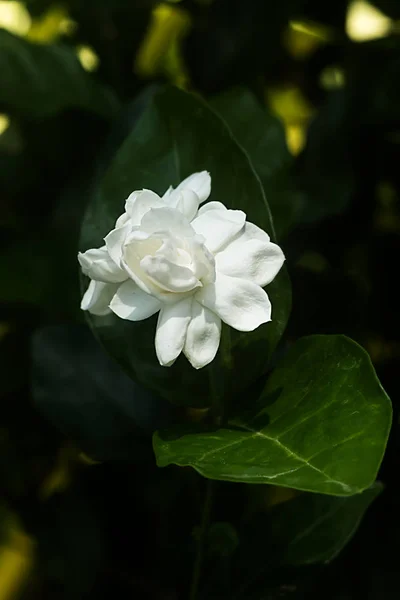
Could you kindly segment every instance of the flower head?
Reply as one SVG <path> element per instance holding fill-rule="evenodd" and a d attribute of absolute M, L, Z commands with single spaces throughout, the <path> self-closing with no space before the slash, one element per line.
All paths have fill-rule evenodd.
<path fill-rule="evenodd" d="M 155 341 L 156 353 L 161 366 L 171 366 L 182 351 L 195 369 L 202 368 L 213 360 L 219 346 L 222 321 L 240 331 L 252 331 L 262 324 L 271 320 L 271 304 L 263 287 L 272 281 L 279 271 L 284 261 L 283 252 L 260 227 L 246 221 L 246 214 L 239 210 L 229 210 L 221 202 L 209 202 L 198 208 L 209 197 L 211 190 L 211 177 L 206 171 L 190 175 L 174 190 L 171 186 L 162 197 L 149 190 L 134 191 L 127 199 L 124 212 L 117 220 L 115 227 L 105 238 L 105 246 L 78 254 L 78 258 L 83 272 L 91 280 L 80 307 L 98 316 L 113 312 L 122 319 L 139 321 L 159 312 Z"/>

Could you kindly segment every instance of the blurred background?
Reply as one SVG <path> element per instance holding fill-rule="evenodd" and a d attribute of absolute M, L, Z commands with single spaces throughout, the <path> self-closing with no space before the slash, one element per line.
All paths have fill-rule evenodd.
<path fill-rule="evenodd" d="M 365 347 L 394 406 L 394 425 L 379 478 L 385 486 L 347 547 L 331 565 L 272 569 L 264 579 L 256 574 L 240 598 L 390 599 L 399 597 L 399 446 L 398 413 L 400 354 L 399 303 L 397 292 L 400 251 L 400 3 L 395 0 L 279 0 L 190 0 L 158 2 L 154 0 L 31 0 L 0 2 L 0 600 L 134 598 L 174 600 L 187 597 L 203 495 L 203 482 L 190 470 L 155 468 L 150 433 L 178 417 L 177 410 L 132 383 L 106 355 L 87 328 L 79 309 L 80 295 L 76 257 L 80 224 L 89 194 L 158 86 L 167 82 L 212 98 L 243 85 L 252 92 L 257 108 L 270 118 L 270 139 L 256 141 L 269 147 L 263 168 L 274 172 L 268 194 L 293 287 L 293 311 L 280 353 L 299 336 L 317 333 L 345 333 Z M 254 500 L 250 490 L 227 483 L 219 485 L 214 518 L 231 524 L 212 534 L 203 593 L 205 598 L 226 598 L 235 558 L 241 539 L 237 518 Z M 291 491 L 270 487 L 257 492 L 257 503 L 267 512 L 294 496 Z M 254 542 L 267 564 L 275 546 Z M 243 127 L 253 117 L 243 111 Z"/>

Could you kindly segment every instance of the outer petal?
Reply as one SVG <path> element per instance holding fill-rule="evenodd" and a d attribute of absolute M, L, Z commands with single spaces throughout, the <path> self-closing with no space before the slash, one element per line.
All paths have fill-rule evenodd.
<path fill-rule="evenodd" d="M 111 310 L 120 318 L 132 321 L 139 321 L 147 318 L 153 315 L 161 308 L 161 303 L 155 298 L 146 293 L 141 289 L 132 281 L 128 280 L 119 287 L 110 304 Z"/>
<path fill-rule="evenodd" d="M 215 257 L 216 270 L 230 276 L 248 280 L 262 287 L 271 282 L 275 277 L 281 268 L 285 259 L 284 255 L 280 247 L 272 242 L 249 238 L 245 236 L 240 236 L 232 242 L 222 251 L 218 253 Z"/>
<path fill-rule="evenodd" d="M 270 236 L 262 229 L 256 225 L 250 222 L 246 221 L 244 229 L 239 234 L 243 241 L 247 239 L 257 239 L 263 242 L 267 242 L 270 241 Z"/>
<path fill-rule="evenodd" d="M 126 224 L 121 227 L 115 229 L 110 232 L 104 239 L 108 253 L 117 266 L 121 268 L 121 262 L 123 255 L 123 247 L 128 235 L 131 231 L 132 227 L 130 220 Z"/>
<path fill-rule="evenodd" d="M 115 229 L 119 228 L 125 225 L 130 219 L 130 217 L 128 213 L 125 212 L 119 216 L 115 224 Z"/>
<path fill-rule="evenodd" d="M 235 329 L 242 331 L 251 331 L 255 329 L 260 325 L 271 320 L 271 305 L 268 297 L 265 291 L 259 286 L 249 281 L 228 276 L 217 272 L 216 280 L 214 284 L 210 284 L 196 293 L 195 299 L 202 304 L 214 312 L 226 323 Z"/>
<path fill-rule="evenodd" d="M 204 202 L 209 196 L 211 192 L 211 179 L 210 175 L 206 170 L 201 172 L 194 173 L 186 178 L 177 186 L 176 190 L 171 191 L 171 187 L 164 195 L 164 199 L 169 196 L 169 195 L 184 189 L 188 189 L 196 193 L 199 198 L 199 202 Z"/>
<path fill-rule="evenodd" d="M 92 279 L 107 283 L 118 283 L 126 280 L 128 277 L 127 273 L 122 269 L 118 267 L 110 257 L 105 247 L 97 249 L 91 249 L 83 253 L 78 253 L 78 260 L 81 266 L 83 273 Z"/>
<path fill-rule="evenodd" d="M 229 243 L 241 230 L 244 227 L 246 216 L 244 212 L 237 210 L 219 209 L 217 210 L 208 210 L 197 216 L 191 223 L 193 228 L 197 234 L 201 234 L 205 239 L 205 244 L 208 249 L 214 253 L 220 250 L 225 245 Z"/>
<path fill-rule="evenodd" d="M 134 191 L 128 198 L 125 205 L 125 209 L 128 215 L 130 216 L 132 225 L 137 227 L 141 222 L 143 217 L 151 208 L 161 208 L 165 206 L 165 204 L 157 194 L 149 190 Z"/>
<path fill-rule="evenodd" d="M 109 305 L 120 284 L 106 283 L 95 281 L 91 281 L 81 301 L 81 310 L 87 310 L 91 313 L 99 316 L 103 316 L 111 313 Z"/>
<path fill-rule="evenodd" d="M 212 362 L 217 352 L 219 346 L 221 333 L 221 319 L 213 312 L 200 304 L 194 299 L 192 306 L 192 317 L 187 330 L 186 339 L 183 351 L 191 364 L 194 368 L 199 369 Z"/>
<path fill-rule="evenodd" d="M 185 343 L 186 333 L 191 317 L 191 310 L 192 298 L 187 298 L 171 305 L 165 305 L 160 312 L 158 320 L 155 341 L 155 346 L 158 359 L 161 365 L 166 366 L 171 366 L 181 352 Z"/>
<path fill-rule="evenodd" d="M 224 210 L 222 211 L 228 210 L 224 204 L 218 201 L 210 201 L 212 202 L 208 202 L 201 207 L 199 208 L 198 215 L 202 215 L 203 213 L 208 211 L 211 210 Z"/>
<path fill-rule="evenodd" d="M 199 204 L 199 198 L 196 193 L 189 189 L 183 189 L 180 191 L 176 190 L 170 194 L 168 196 L 164 195 L 164 200 L 167 205 L 178 210 L 190 221 L 196 216 L 198 210 Z"/>

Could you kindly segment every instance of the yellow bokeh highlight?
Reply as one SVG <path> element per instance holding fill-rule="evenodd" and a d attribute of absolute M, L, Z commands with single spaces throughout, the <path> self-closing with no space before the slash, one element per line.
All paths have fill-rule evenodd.
<path fill-rule="evenodd" d="M 19 597 L 31 574 L 34 561 L 34 544 L 33 540 L 23 532 L 18 523 L 12 517 L 8 525 L 4 545 L 0 546 L 0 600 L 14 600 Z"/>
<path fill-rule="evenodd" d="M 39 43 L 46 44 L 55 42 L 63 32 L 63 25 L 68 18 L 68 13 L 65 7 L 61 5 L 55 4 L 48 9 L 44 14 L 36 18 L 32 21 L 32 25 L 27 34 L 26 37 L 29 41 Z"/>
<path fill-rule="evenodd" d="M 96 71 L 99 67 L 100 61 L 99 57 L 91 47 L 86 45 L 81 45 L 76 48 L 79 60 L 84 69 L 90 72 Z"/>
<path fill-rule="evenodd" d="M 367 2 L 363 0 L 355 0 L 349 4 L 346 21 L 346 32 L 350 39 L 357 42 L 361 42 L 375 39 L 385 37 L 390 34 L 393 28 L 393 21 L 378 9 Z"/>
<path fill-rule="evenodd" d="M 28 32 L 31 26 L 31 18 L 28 11 L 22 2 L 10 1 L 2 1 L 0 3 L 0 27 L 16 35 L 25 36 Z"/>
<path fill-rule="evenodd" d="M 304 146 L 306 141 L 306 133 L 309 122 L 313 113 L 313 109 L 311 105 L 302 94 L 300 90 L 293 86 L 278 87 L 270 88 L 266 91 L 266 100 L 267 104 L 273 113 L 282 121 L 285 128 L 286 140 L 289 149 L 292 154 L 296 156 L 300 153 Z"/>
<path fill-rule="evenodd" d="M 313 54 L 316 49 L 332 40 L 332 34 L 329 28 L 318 24 L 295 21 L 290 21 L 287 29 L 284 35 L 284 44 L 290 54 L 297 59 L 304 59 Z"/>
<path fill-rule="evenodd" d="M 0 113 L 0 136 L 7 130 L 10 125 L 10 119 L 8 115 L 6 114 Z"/>
<path fill-rule="evenodd" d="M 179 52 L 179 42 L 188 31 L 191 25 L 190 15 L 178 6 L 162 3 L 153 10 L 150 24 L 144 39 L 135 59 L 134 70 L 137 75 L 144 78 L 150 78 L 163 73 L 167 74 L 172 81 L 181 87 L 185 86 L 186 76 Z"/>

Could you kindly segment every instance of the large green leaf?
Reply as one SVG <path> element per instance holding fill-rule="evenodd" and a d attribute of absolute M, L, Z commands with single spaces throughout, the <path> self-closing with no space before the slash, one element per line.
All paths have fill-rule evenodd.
<path fill-rule="evenodd" d="M 247 156 L 237 144 L 224 122 L 200 99 L 173 88 L 167 88 L 158 93 L 116 156 L 108 172 L 91 199 L 82 230 L 81 249 L 100 246 L 105 235 L 113 228 L 116 218 L 122 213 L 126 197 L 135 189 L 148 188 L 162 194 L 170 185 L 176 185 L 185 177 L 193 172 L 205 169 L 211 172 L 212 180 L 211 200 L 220 200 L 231 208 L 242 208 L 247 214 L 248 220 L 255 223 L 274 236 L 272 218 L 260 183 Z M 269 358 L 284 330 L 290 309 L 290 287 L 286 272 L 284 269 L 267 289 L 274 310 L 272 323 L 265 324 L 253 332 L 243 334 L 227 328 L 223 331 L 222 344 L 231 355 L 229 362 L 224 359 L 220 351 L 212 364 L 196 372 L 182 355 L 171 368 L 162 367 L 158 364 L 154 347 L 156 316 L 138 323 L 129 322 L 112 315 L 101 317 L 88 316 L 96 333 L 106 348 L 122 365 L 132 377 L 175 403 L 193 406 L 209 406 L 211 402 L 211 385 L 218 400 L 237 394 L 266 370 Z M 241 369 L 240 378 L 233 380 L 232 371 Z"/>
<path fill-rule="evenodd" d="M 336 497 L 317 494 L 302 494 L 294 499 L 275 508 L 271 515 L 273 534 L 278 543 L 284 546 L 284 559 L 285 564 L 300 565 L 322 563 L 333 560 L 350 540 L 369 506 L 382 491 L 381 483 L 376 483 L 361 493 L 348 497 Z"/>
<path fill-rule="evenodd" d="M 28 117 L 41 118 L 55 113 L 66 108 L 82 108 L 96 113 L 107 118 L 113 115 L 118 107 L 118 103 L 112 91 L 96 83 L 92 76 L 83 69 L 72 49 L 59 45 L 49 45 L 43 46 L 30 43 L 5 31 L 0 31 L 0 71 L 1 75 L 0 104 L 2 109 Z"/>
<path fill-rule="evenodd" d="M 352 538 L 370 505 L 382 491 L 382 484 L 376 483 L 363 492 L 349 497 L 339 497 L 307 493 L 298 494 L 294 499 L 279 505 L 268 511 L 257 512 L 251 519 L 247 519 L 239 532 L 240 544 L 237 548 L 232 566 L 235 590 L 234 599 L 253 597 L 249 595 L 250 589 L 264 587 L 266 582 L 270 581 L 279 568 L 286 566 L 298 566 L 325 563 L 334 560 Z"/>
<path fill-rule="evenodd" d="M 223 118 L 226 122 L 237 140 L 247 152 L 264 188 L 265 194 L 271 208 L 278 239 L 290 229 L 300 211 L 301 196 L 291 187 L 290 172 L 293 160 L 287 147 L 284 129 L 280 121 L 258 103 L 256 98 L 247 88 L 237 88 L 212 98 L 211 104 Z"/>
<path fill-rule="evenodd" d="M 377 378 L 367 353 L 354 342 L 343 336 L 310 336 L 298 341 L 270 377 L 259 399 L 259 408 L 232 420 L 224 427 L 207 430 L 188 431 L 170 430 L 154 434 L 154 448 L 159 466 L 174 464 L 191 466 L 204 476 L 215 479 L 252 483 L 270 483 L 310 491 L 343 496 L 361 492 L 373 483 L 384 451 L 391 422 L 391 404 Z"/>

